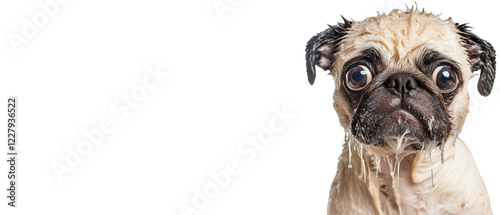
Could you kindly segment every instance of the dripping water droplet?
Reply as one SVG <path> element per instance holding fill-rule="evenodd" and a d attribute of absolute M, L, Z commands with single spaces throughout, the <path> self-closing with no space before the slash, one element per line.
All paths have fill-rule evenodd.
<path fill-rule="evenodd" d="M 365 161 L 363 155 L 363 148 L 361 144 L 359 147 L 359 155 L 361 159 L 362 166 L 363 172 L 363 176 L 365 183 L 366 181 L 366 172 Z"/>
<path fill-rule="evenodd" d="M 441 158 L 441 162 L 443 165 L 444 161 L 444 145 L 442 142 L 440 146 Z"/>
<path fill-rule="evenodd" d="M 352 158 L 351 160 L 352 154 L 351 145 L 351 141 L 349 137 L 349 133 L 346 133 L 346 138 L 348 142 L 349 157 L 349 161 L 348 168 L 352 168 Z"/>
<path fill-rule="evenodd" d="M 429 153 L 428 157 L 429 155 L 429 162 L 431 173 L 431 182 L 433 187 L 435 187 L 433 175 L 433 170 L 432 155 L 432 150 L 427 150 L 429 151 L 428 155 Z"/>

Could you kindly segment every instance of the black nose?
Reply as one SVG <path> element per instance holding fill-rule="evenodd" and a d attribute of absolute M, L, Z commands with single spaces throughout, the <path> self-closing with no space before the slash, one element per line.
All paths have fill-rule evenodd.
<path fill-rule="evenodd" d="M 415 79 L 409 74 L 403 73 L 399 73 L 391 76 L 386 80 L 384 84 L 387 89 L 393 94 L 402 96 L 403 95 L 408 95 L 412 90 L 416 89 L 417 85 L 417 83 Z"/>

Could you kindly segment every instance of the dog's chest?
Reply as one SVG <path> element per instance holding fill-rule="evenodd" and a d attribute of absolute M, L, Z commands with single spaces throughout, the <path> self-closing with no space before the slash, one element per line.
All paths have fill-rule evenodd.
<path fill-rule="evenodd" d="M 388 165 L 387 163 L 381 165 L 381 170 L 375 180 L 380 184 L 379 189 L 378 196 L 372 194 L 372 198 L 378 198 L 379 206 L 378 210 L 384 214 L 415 214 L 417 211 L 423 214 L 439 214 L 438 208 L 447 207 L 444 205 L 438 205 L 439 203 L 435 201 L 436 196 L 434 192 L 432 181 L 430 182 L 415 184 L 411 178 L 411 163 L 406 161 L 406 159 L 400 163 L 399 169 L 397 164 Z M 388 168 L 393 168 L 393 171 L 392 171 Z"/>
<path fill-rule="evenodd" d="M 399 164 L 395 162 L 381 161 L 378 173 L 373 182 L 368 182 L 379 188 L 379 192 L 371 192 L 372 197 L 377 203 L 374 205 L 379 214 L 477 214 L 476 209 L 468 207 L 471 201 L 470 197 L 464 195 L 466 187 L 458 185 L 452 187 L 454 177 L 450 177 L 450 173 L 442 171 L 438 168 L 432 168 L 429 164 L 428 168 L 422 168 L 422 171 L 428 172 L 429 178 L 417 183 L 415 183 L 412 177 L 412 171 L 414 156 L 410 155 L 403 159 Z"/>

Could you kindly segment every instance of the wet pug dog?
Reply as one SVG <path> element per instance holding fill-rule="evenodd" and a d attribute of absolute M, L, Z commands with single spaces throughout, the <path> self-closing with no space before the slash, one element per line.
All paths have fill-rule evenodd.
<path fill-rule="evenodd" d="M 491 93 L 495 76 L 495 52 L 491 44 L 474 34 L 467 25 L 453 22 L 451 18 L 444 20 L 433 14 L 411 8 L 406 11 L 397 10 L 361 21 L 345 21 L 323 31 L 310 39 L 306 47 L 307 76 L 311 85 L 315 82 L 315 66 L 328 70 L 335 80 L 334 107 L 346 132 L 343 152 L 340 157 L 336 176 L 331 187 L 328 210 L 329 214 L 492 214 L 487 191 L 470 152 L 466 146 L 458 137 L 468 111 L 469 96 L 467 87 L 470 79 L 480 70 L 478 90 L 485 97 Z"/>

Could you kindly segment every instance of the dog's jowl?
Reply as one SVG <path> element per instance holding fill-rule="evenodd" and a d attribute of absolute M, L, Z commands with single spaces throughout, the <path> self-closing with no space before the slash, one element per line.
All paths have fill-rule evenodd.
<path fill-rule="evenodd" d="M 450 18 L 445 20 L 436 15 L 412 9 L 405 11 L 396 10 L 360 21 L 344 21 L 323 31 L 310 39 L 306 47 L 306 65 L 309 83 L 313 84 L 316 76 L 316 66 L 329 71 L 335 80 L 334 107 L 346 134 L 336 176 L 331 187 L 328 214 L 492 214 L 488 194 L 471 154 L 466 146 L 458 137 L 467 115 L 469 98 L 468 83 L 475 73 L 480 73 L 477 89 L 485 97 L 491 93 L 495 77 L 495 52 L 491 44 L 474 34 L 467 25 L 456 23 Z"/>

